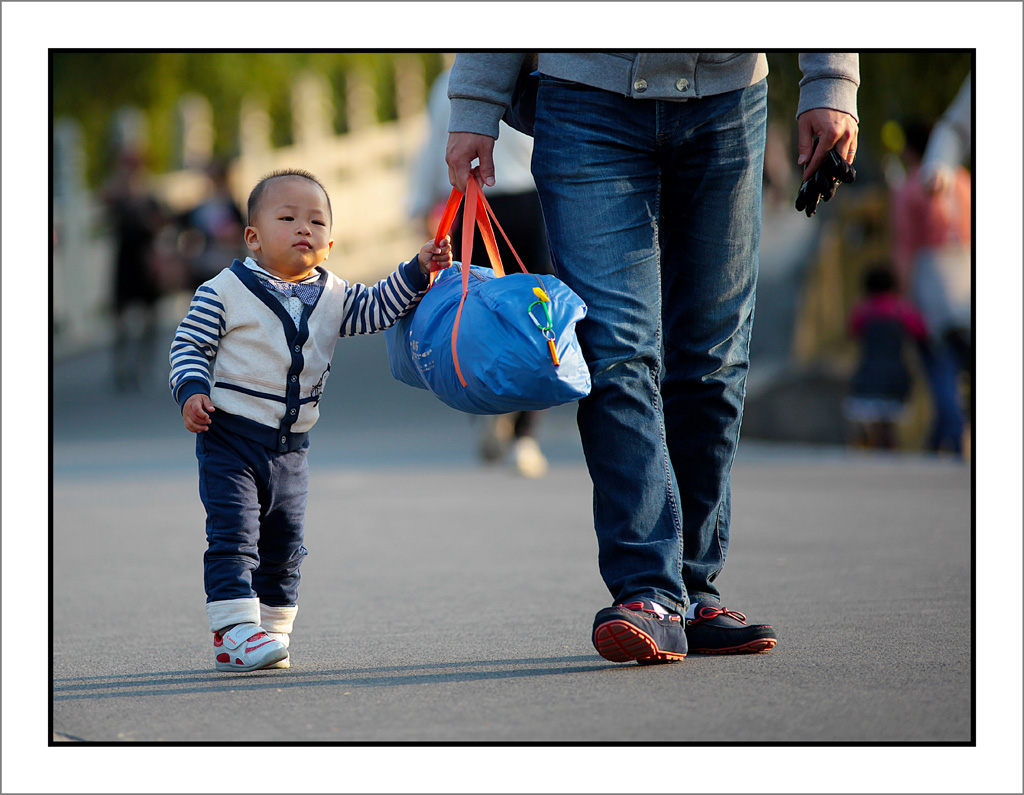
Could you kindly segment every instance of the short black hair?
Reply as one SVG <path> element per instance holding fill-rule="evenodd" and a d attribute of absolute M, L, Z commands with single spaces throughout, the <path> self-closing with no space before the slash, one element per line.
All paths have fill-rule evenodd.
<path fill-rule="evenodd" d="M 887 261 L 874 264 L 866 273 L 864 279 L 864 288 L 868 295 L 877 295 L 887 293 L 895 289 L 896 283 L 895 276 L 891 267 Z"/>
<path fill-rule="evenodd" d="M 329 217 L 333 224 L 333 216 L 329 194 L 320 180 L 308 171 L 300 169 L 281 169 L 268 174 L 260 179 L 250 193 L 247 203 L 247 225 L 251 225 L 253 218 L 261 207 L 261 203 L 267 186 L 273 180 L 286 177 L 299 177 L 315 183 L 324 192 L 327 202 Z"/>

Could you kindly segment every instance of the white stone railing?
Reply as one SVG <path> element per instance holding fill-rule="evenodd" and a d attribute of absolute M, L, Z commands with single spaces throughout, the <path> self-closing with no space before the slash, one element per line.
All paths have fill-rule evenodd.
<path fill-rule="evenodd" d="M 407 217 L 411 167 L 425 135 L 424 109 L 426 92 L 421 62 L 411 57 L 399 61 L 395 70 L 398 119 L 376 124 L 372 110 L 376 100 L 368 79 L 356 72 L 348 76 L 345 88 L 347 133 L 335 134 L 331 87 L 322 76 L 309 73 L 300 76 L 293 88 L 292 145 L 274 148 L 270 144 L 270 117 L 256 99 L 246 98 L 241 107 L 239 155 L 230 165 L 232 191 L 243 209 L 250 188 L 263 175 L 279 168 L 301 168 L 313 172 L 324 182 L 333 203 L 335 247 L 328 264 L 340 276 L 356 282 L 377 280 L 418 250 L 425 235 Z M 113 283 L 113 243 L 99 196 L 85 188 L 81 134 L 76 122 L 59 118 L 54 125 L 54 179 L 53 336 L 56 354 L 94 344 L 109 333 Z M 206 99 L 193 95 L 180 99 L 178 155 L 182 168 L 152 178 L 153 191 L 172 211 L 183 211 L 198 203 L 211 188 L 202 167 L 212 156 L 213 115 Z M 122 119 L 122 137 L 131 135 L 137 110 Z"/>

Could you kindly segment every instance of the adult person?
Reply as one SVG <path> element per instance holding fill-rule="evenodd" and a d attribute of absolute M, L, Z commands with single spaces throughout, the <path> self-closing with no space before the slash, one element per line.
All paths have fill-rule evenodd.
<path fill-rule="evenodd" d="M 139 391 L 155 364 L 158 318 L 157 305 L 164 293 L 159 274 L 158 237 L 170 218 L 150 189 L 144 153 L 128 148 L 118 152 L 115 168 L 104 187 L 102 194 L 115 236 L 114 271 L 114 380 L 117 391 Z"/>
<path fill-rule="evenodd" d="M 730 474 L 738 440 L 747 372 L 761 221 L 761 189 L 766 130 L 767 58 L 761 53 L 539 53 L 533 165 L 556 272 L 588 304 L 588 316 L 576 329 L 593 378 L 592 394 L 579 403 L 577 420 L 594 490 L 594 522 L 599 544 L 599 567 L 614 603 L 596 616 L 591 640 L 605 659 L 646 663 L 680 660 L 689 651 L 715 653 L 764 651 L 777 645 L 772 626 L 747 624 L 744 614 L 723 607 L 714 581 L 722 570 L 729 542 L 731 502 Z M 463 190 L 476 157 L 484 185 L 496 184 L 491 151 L 525 53 L 459 53 L 449 81 L 451 116 L 446 159 L 452 184 Z M 857 141 L 856 95 L 860 72 L 856 53 L 801 54 L 803 76 L 798 111 L 798 160 L 807 181 L 832 147 L 850 163 Z"/>
<path fill-rule="evenodd" d="M 947 197 L 958 190 L 965 177 L 970 185 L 970 176 L 963 166 L 971 152 L 973 133 L 972 110 L 973 100 L 972 73 L 968 73 L 953 101 L 933 128 L 923 155 L 918 177 L 925 190 L 933 196 Z M 956 358 L 958 367 L 969 376 L 971 387 L 968 404 L 965 409 L 965 422 L 972 415 L 974 369 L 970 306 L 970 278 L 964 279 L 963 256 L 961 256 L 958 302 L 960 321 L 947 329 L 945 342 Z"/>
<path fill-rule="evenodd" d="M 930 336 L 925 368 L 934 410 L 933 422 L 927 441 L 928 449 L 935 452 L 946 451 L 957 457 L 963 456 L 965 413 L 960 392 L 960 372 L 969 372 L 971 339 L 971 219 L 972 189 L 970 175 L 962 165 L 954 165 L 946 175 L 941 169 L 922 179 L 923 157 L 934 134 L 928 124 L 913 122 L 905 125 L 905 145 L 901 158 L 907 175 L 891 194 L 891 216 L 893 256 L 902 290 L 923 314 Z"/>

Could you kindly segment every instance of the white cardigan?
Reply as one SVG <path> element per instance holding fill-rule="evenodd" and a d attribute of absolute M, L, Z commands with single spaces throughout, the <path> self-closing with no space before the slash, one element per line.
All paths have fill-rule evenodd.
<path fill-rule="evenodd" d="M 280 451 L 298 449 L 319 417 L 319 404 L 337 340 L 342 336 L 377 333 L 390 327 L 416 305 L 427 286 L 427 277 L 420 272 L 416 257 L 373 286 L 351 284 L 318 266 L 320 294 L 313 306 L 305 306 L 297 326 L 281 303 L 249 268 L 239 261 L 199 287 L 184 319 L 178 326 L 170 352 L 170 388 L 180 408 L 193 393 L 209 394 L 217 411 L 211 416 L 214 423 Z"/>

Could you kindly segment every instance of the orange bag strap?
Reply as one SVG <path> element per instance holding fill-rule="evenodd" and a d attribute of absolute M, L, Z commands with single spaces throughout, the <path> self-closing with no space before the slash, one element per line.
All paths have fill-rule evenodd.
<path fill-rule="evenodd" d="M 463 214 L 461 258 L 462 256 L 462 295 L 453 325 L 451 341 L 453 361 L 458 378 L 463 387 L 467 385 L 460 368 L 457 351 L 457 343 L 462 311 L 468 292 L 470 268 L 474 238 L 474 226 L 479 227 L 482 240 L 493 270 L 498 278 L 504 277 L 505 273 L 491 223 L 492 218 L 524 273 L 528 271 L 512 245 L 483 194 L 475 175 L 471 175 L 467 183 L 466 204 Z M 439 243 L 449 233 L 463 198 L 462 192 L 453 188 L 441 218 L 435 238 L 435 243 Z M 430 274 L 430 284 L 432 285 L 437 271 Z"/>
<path fill-rule="evenodd" d="M 442 239 L 448 234 L 453 224 L 463 197 L 463 193 L 453 188 L 441 217 L 435 237 L 435 244 L 439 245 Z"/>
<path fill-rule="evenodd" d="M 503 237 L 523 273 L 529 273 L 508 237 L 501 226 L 484 194 L 482 190 L 478 194 L 485 221 L 485 223 L 488 215 Z M 493 241 L 493 231 L 491 231 L 489 223 L 486 223 L 487 231 Z M 481 234 L 484 234 L 484 227 L 481 225 Z M 503 269 L 501 275 L 505 275 Z M 495 250 L 497 250 L 495 241 Z"/>
<path fill-rule="evenodd" d="M 482 190 L 477 189 L 476 194 L 477 201 L 476 210 L 476 223 L 480 230 L 482 239 L 493 270 L 499 278 L 504 276 L 505 272 L 497 246 L 495 237 L 485 208 Z M 470 258 L 466 258 L 465 262 L 471 262 Z"/>
<path fill-rule="evenodd" d="M 492 219 L 504 239 L 522 271 L 529 273 L 497 219 L 482 190 L 477 193 L 479 202 L 475 220 L 481 231 L 481 237 L 484 242 L 492 268 L 500 278 L 506 273 L 499 253 L 491 224 Z M 441 241 L 450 231 L 459 210 L 464 194 L 453 187 L 439 222 L 435 237 L 435 244 L 439 245 Z M 435 270 L 431 275 L 431 284 L 434 278 Z M 463 255 L 464 260 L 470 260 Z"/>
<path fill-rule="evenodd" d="M 473 217 L 470 213 L 470 207 L 476 208 L 480 205 L 478 200 L 479 188 L 475 178 L 472 174 L 467 182 L 466 207 L 463 214 L 461 255 L 462 259 L 461 275 L 462 279 L 462 294 L 453 325 L 451 340 L 452 355 L 456 373 L 462 386 L 466 387 L 467 383 L 461 371 L 457 351 L 457 343 L 461 317 L 468 291 L 468 284 L 472 254 L 474 231 Z"/>
<path fill-rule="evenodd" d="M 451 229 L 463 198 L 463 193 L 453 188 L 439 222 L 434 243 L 439 246 L 441 241 Z M 429 286 L 432 286 L 437 274 L 440 271 L 435 270 L 430 272 L 429 279 Z"/>

